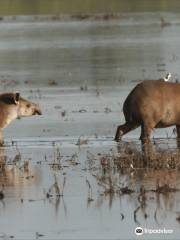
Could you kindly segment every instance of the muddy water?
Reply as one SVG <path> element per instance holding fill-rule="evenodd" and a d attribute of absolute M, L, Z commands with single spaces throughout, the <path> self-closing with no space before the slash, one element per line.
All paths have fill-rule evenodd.
<path fill-rule="evenodd" d="M 112 239 L 130 239 L 135 238 L 134 229 L 138 226 L 149 228 L 173 229 L 174 233 L 170 235 L 158 235 L 158 238 L 177 239 L 179 235 L 179 223 L 177 219 L 179 215 L 179 191 L 164 193 L 155 192 L 157 184 L 170 186 L 176 190 L 180 189 L 178 160 L 175 167 L 165 156 L 166 166 L 146 169 L 132 165 L 121 167 L 117 164 L 118 160 L 114 161 L 115 156 L 121 157 L 116 144 L 112 141 L 117 124 L 124 120 L 121 112 L 123 101 L 132 87 L 140 80 L 148 78 L 155 79 L 165 75 L 167 71 L 173 72 L 173 78 L 179 78 L 179 59 L 180 55 L 179 42 L 180 23 L 178 14 L 135 14 L 123 15 L 121 20 L 105 21 L 44 21 L 38 22 L 22 20 L 1 22 L 0 39 L 0 81 L 2 91 L 18 90 L 25 96 L 34 101 L 39 102 L 42 107 L 44 115 L 16 121 L 4 131 L 6 147 L 1 150 L 1 157 L 6 156 L 6 166 L 0 177 L 5 197 L 1 202 L 0 236 L 5 239 L 13 235 L 15 239 Z M 140 146 L 138 141 L 139 129 L 128 135 L 124 140 L 134 144 L 132 150 L 128 151 L 132 158 L 132 152 L 140 151 Z M 167 137 L 172 138 L 174 135 L 172 129 L 156 130 L 154 136 L 160 138 Z M 160 148 L 175 151 L 175 142 L 169 140 L 161 144 Z M 126 194 L 122 192 L 122 187 L 127 187 L 134 192 Z M 146 196 L 139 194 L 143 185 L 146 190 Z M 157 235 L 144 235 L 146 239 L 157 238 Z M 165 26 L 160 22 L 162 16 L 169 25 Z M 24 161 L 29 161 L 29 167 L 24 169 Z M 54 183 L 60 187 L 60 197 L 57 188 L 52 187 Z"/>

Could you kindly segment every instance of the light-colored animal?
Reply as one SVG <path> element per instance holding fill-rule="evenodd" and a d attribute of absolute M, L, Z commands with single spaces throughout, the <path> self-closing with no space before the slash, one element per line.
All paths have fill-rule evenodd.
<path fill-rule="evenodd" d="M 0 145 L 3 145 L 3 141 L 2 130 L 14 120 L 14 119 L 22 117 L 28 117 L 36 114 L 41 115 L 42 113 L 40 107 L 36 104 L 29 101 L 21 97 L 19 93 L 2 93 L 4 94 L 0 94 Z"/>
<path fill-rule="evenodd" d="M 115 140 L 119 141 L 123 135 L 136 128 L 141 126 L 141 134 L 140 139 L 146 142 L 150 140 L 151 133 L 153 128 L 165 128 L 171 126 L 176 125 L 177 133 L 177 138 L 180 139 L 180 83 L 167 82 L 163 80 L 150 80 L 144 81 L 137 85 L 130 93 L 127 97 L 124 103 L 123 108 L 123 112 L 126 120 L 125 124 L 118 126 L 116 133 Z"/>

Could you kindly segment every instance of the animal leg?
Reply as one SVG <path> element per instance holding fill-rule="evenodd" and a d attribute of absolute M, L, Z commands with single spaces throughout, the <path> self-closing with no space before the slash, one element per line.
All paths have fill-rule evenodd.
<path fill-rule="evenodd" d="M 149 162 L 155 158 L 155 154 L 156 154 L 154 147 L 151 141 L 147 142 L 144 142 L 142 141 L 141 147 L 143 159 L 142 164 L 143 162 L 143 167 L 149 167 L 149 165 L 147 164 L 151 163 Z"/>
<path fill-rule="evenodd" d="M 126 123 L 117 127 L 117 129 L 116 133 L 115 138 L 114 140 L 118 142 L 119 141 L 121 140 L 122 136 L 129 132 L 130 131 L 138 127 L 139 125 L 134 123 L 130 123 L 126 122 Z"/>
<path fill-rule="evenodd" d="M 142 152 L 144 157 L 143 158 L 143 162 L 145 167 L 149 166 L 148 165 L 149 160 L 153 159 L 154 152 L 153 151 L 153 146 L 150 140 L 152 130 L 154 126 L 155 125 L 152 125 L 147 123 L 143 123 L 141 126 L 141 134 L 140 138 L 141 142 Z"/>
<path fill-rule="evenodd" d="M 147 123 L 143 123 L 141 126 L 141 134 L 140 139 L 143 144 L 146 143 L 150 142 L 151 133 L 153 128 L 152 125 L 151 125 Z"/>
<path fill-rule="evenodd" d="M 177 135 L 177 146 L 179 150 L 180 148 L 180 125 L 176 125 Z"/>
<path fill-rule="evenodd" d="M 0 130 L 0 146 L 3 146 L 4 143 L 3 138 L 2 130 Z"/>

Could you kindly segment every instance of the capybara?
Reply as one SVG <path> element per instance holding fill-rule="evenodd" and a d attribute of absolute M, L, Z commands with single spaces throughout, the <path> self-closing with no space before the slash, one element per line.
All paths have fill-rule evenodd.
<path fill-rule="evenodd" d="M 177 138 L 180 139 L 180 84 L 178 83 L 168 82 L 162 79 L 158 80 L 147 80 L 137 84 L 135 88 L 130 92 L 125 101 L 123 107 L 123 111 L 125 118 L 125 124 L 118 126 L 115 138 L 116 141 L 119 141 L 123 135 L 136 128 L 141 126 L 141 134 L 140 139 L 145 142 L 150 140 L 151 133 L 153 128 L 163 128 L 171 126 L 176 125 L 177 133 Z"/>

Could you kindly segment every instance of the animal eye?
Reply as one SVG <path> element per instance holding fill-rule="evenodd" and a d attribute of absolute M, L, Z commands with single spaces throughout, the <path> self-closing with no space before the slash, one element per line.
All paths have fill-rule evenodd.
<path fill-rule="evenodd" d="M 29 108 L 30 106 L 30 104 L 27 104 L 26 107 Z"/>

